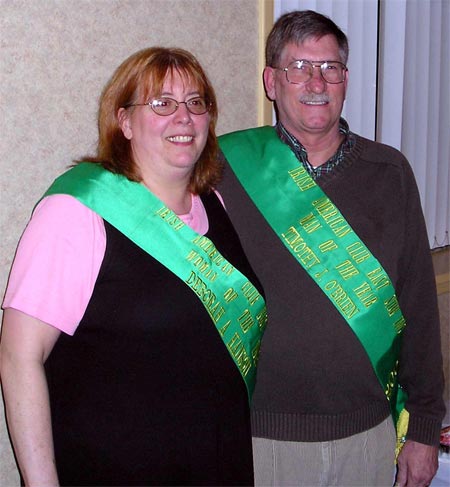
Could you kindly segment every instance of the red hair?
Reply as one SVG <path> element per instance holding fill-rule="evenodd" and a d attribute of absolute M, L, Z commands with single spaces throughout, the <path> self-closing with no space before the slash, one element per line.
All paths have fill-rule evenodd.
<path fill-rule="evenodd" d="M 165 79 L 176 71 L 185 82 L 193 85 L 210 106 L 210 122 L 206 144 L 199 159 L 195 165 L 188 189 L 195 194 L 207 192 L 216 186 L 221 176 L 222 167 L 217 159 L 218 145 L 215 130 L 218 113 L 215 92 L 207 76 L 197 59 L 188 51 L 178 48 L 151 47 L 137 52 L 125 60 L 116 70 L 104 89 L 100 100 L 98 120 L 99 139 L 96 157 L 87 157 L 82 160 L 99 163 L 106 169 L 114 173 L 121 174 L 134 181 L 141 181 L 141 176 L 133 158 L 130 141 L 123 135 L 118 118 L 119 109 L 128 105 L 146 100 L 153 96 L 160 96 Z"/>

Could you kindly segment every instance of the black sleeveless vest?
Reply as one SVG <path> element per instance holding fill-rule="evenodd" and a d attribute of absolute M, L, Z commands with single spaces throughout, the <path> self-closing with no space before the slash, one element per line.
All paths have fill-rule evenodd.
<path fill-rule="evenodd" d="M 252 485 L 253 475 L 248 398 L 244 381 L 200 300 L 181 280 L 105 221 L 107 240 L 106 251 L 90 302 L 74 336 L 61 335 L 46 364 L 51 403 L 56 462 L 61 485 Z M 261 290 L 228 217 L 216 195 L 201 196 L 209 219 L 208 236 L 223 255 Z"/>

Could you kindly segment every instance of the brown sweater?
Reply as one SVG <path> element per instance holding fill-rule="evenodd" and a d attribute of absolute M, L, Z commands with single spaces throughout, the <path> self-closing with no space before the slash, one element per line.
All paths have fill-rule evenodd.
<path fill-rule="evenodd" d="M 226 165 L 224 180 L 219 188 L 228 211 L 252 266 L 261 281 L 265 291 L 269 321 L 262 345 L 256 390 L 253 398 L 252 427 L 254 436 L 291 441 L 326 441 L 350 436 L 375 426 L 389 415 L 388 403 L 364 349 L 338 311 L 290 254 L 248 197 L 230 168 Z M 406 406 L 411 415 L 408 438 L 427 444 L 438 444 L 442 418 L 445 410 L 442 398 L 443 380 L 436 292 L 430 254 L 417 187 L 410 167 L 403 155 L 393 148 L 357 136 L 354 148 L 332 172 L 319 178 L 317 182 L 386 270 L 394 285 L 407 326 L 404 332 L 400 358 L 399 380 L 410 396 Z"/>

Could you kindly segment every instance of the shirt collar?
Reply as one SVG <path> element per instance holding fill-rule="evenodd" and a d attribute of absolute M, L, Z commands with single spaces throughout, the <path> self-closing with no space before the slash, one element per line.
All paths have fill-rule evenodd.
<path fill-rule="evenodd" d="M 345 119 L 340 118 L 339 123 L 339 132 L 344 135 L 344 139 L 335 154 L 327 161 L 323 164 L 317 167 L 313 167 L 308 160 L 307 152 L 305 148 L 298 139 L 287 130 L 279 120 L 275 127 L 275 128 L 281 140 L 285 143 L 290 146 L 297 158 L 303 165 L 310 175 L 315 179 L 319 178 L 322 175 L 330 172 L 343 160 L 345 155 L 351 151 L 355 143 L 355 135 L 349 130 L 349 126 Z"/>

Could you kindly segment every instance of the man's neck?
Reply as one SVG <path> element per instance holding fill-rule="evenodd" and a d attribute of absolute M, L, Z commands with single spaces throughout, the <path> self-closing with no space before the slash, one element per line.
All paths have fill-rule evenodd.
<path fill-rule="evenodd" d="M 286 133 L 286 135 L 296 140 L 306 150 L 308 162 L 311 166 L 315 168 L 324 164 L 336 154 L 340 146 L 345 139 L 345 134 L 348 130 L 348 126 L 344 119 L 340 119 L 339 123 L 331 128 L 327 133 L 319 132 L 315 133 L 311 132 L 295 130 L 295 127 L 290 127 L 289 124 L 284 125 L 282 121 L 277 122 Z M 341 131 L 341 122 L 343 126 Z"/>
<path fill-rule="evenodd" d="M 338 150 L 344 139 L 344 135 L 338 132 L 329 137 L 325 136 L 315 137 L 302 137 L 299 141 L 306 149 L 308 156 L 308 161 L 313 167 L 317 167 L 327 162 Z"/>

